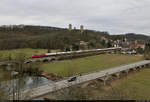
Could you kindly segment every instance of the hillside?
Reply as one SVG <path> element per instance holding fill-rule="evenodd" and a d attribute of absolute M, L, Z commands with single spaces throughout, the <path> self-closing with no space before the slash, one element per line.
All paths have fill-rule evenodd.
<path fill-rule="evenodd" d="M 120 39 L 121 39 L 126 36 L 124 35 L 109 35 L 109 33 L 105 32 L 96 31 L 90 30 L 85 30 L 82 34 L 78 29 L 70 31 L 67 29 L 54 27 L 42 26 L 23 25 L 19 25 L 15 26 L 1 26 L 0 29 L 0 50 L 12 49 L 25 48 L 31 48 L 38 49 L 36 48 L 47 49 L 60 49 L 64 50 L 66 47 L 71 46 L 74 48 L 76 48 L 79 46 L 79 42 L 82 41 L 88 42 L 88 48 L 98 48 L 109 47 L 108 45 L 103 43 L 104 42 L 100 40 L 101 36 L 105 36 L 106 38 L 115 40 Z M 144 35 L 126 34 L 128 40 L 142 40 L 148 42 L 150 42 L 150 37 L 148 37 Z"/>
<path fill-rule="evenodd" d="M 145 43 L 149 43 L 150 41 L 150 36 L 147 36 L 142 34 L 128 33 L 126 34 L 122 35 L 124 34 L 112 35 L 111 36 L 111 37 L 113 40 L 122 39 L 126 37 L 128 41 L 133 41 L 138 40 Z"/>
<path fill-rule="evenodd" d="M 98 32 L 87 30 L 86 30 L 81 34 L 82 33 L 78 30 L 69 31 L 68 29 L 58 28 L 53 27 L 37 26 L 30 26 L 18 27 L 19 26 L 11 28 L 12 27 L 0 27 L 0 49 L 4 50 L 7 49 L 27 48 L 40 48 L 44 49 L 48 48 L 53 49 L 63 49 L 68 46 L 78 43 L 82 40 L 86 42 L 91 42 L 91 47 L 101 47 L 100 43 L 100 37 L 103 36 L 109 37 L 108 33 L 104 32 Z M 98 43 L 97 44 L 97 45 L 94 44 Z"/>
<path fill-rule="evenodd" d="M 145 42 L 150 42 L 150 36 L 148 36 L 140 34 L 128 33 L 130 34 L 126 34 L 127 39 L 130 41 L 132 41 L 136 39 L 137 40 L 141 40 Z"/>

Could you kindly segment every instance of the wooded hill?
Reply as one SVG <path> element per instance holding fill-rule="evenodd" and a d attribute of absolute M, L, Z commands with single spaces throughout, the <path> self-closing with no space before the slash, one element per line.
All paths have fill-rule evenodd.
<path fill-rule="evenodd" d="M 25 25 L 22 27 L 18 26 L 8 27 L 1 26 L 0 29 L 0 50 L 12 49 L 23 48 L 31 48 L 54 49 L 62 49 L 62 50 L 69 46 L 75 47 L 79 46 L 79 42 L 82 41 L 88 42 L 88 48 L 97 48 L 110 47 L 110 43 L 112 42 L 109 42 L 109 44 L 105 44 L 105 42 L 101 40 L 100 41 L 101 36 L 105 36 L 106 38 L 115 40 L 116 39 L 122 39 L 122 37 L 123 35 L 115 36 L 117 35 L 109 35 L 109 33 L 105 32 L 96 31 L 90 30 L 85 30 L 82 34 L 78 29 L 70 31 L 68 29 L 53 27 L 43 26 L 39 26 Z M 127 38 L 132 40 L 137 39 L 141 39 L 145 41 L 145 39 L 147 39 L 146 41 L 150 41 L 150 38 L 146 36 L 142 35 L 127 34 Z"/>

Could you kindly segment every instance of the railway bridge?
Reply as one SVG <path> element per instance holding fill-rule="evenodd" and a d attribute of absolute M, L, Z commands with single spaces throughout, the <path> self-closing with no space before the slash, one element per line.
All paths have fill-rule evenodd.
<path fill-rule="evenodd" d="M 106 70 L 98 71 L 92 73 L 84 74 L 81 76 L 76 76 L 77 79 L 75 81 L 69 82 L 68 81 L 69 78 L 64 79 L 53 83 L 48 83 L 50 84 L 45 85 L 35 88 L 34 88 L 30 90 L 26 90 L 21 92 L 21 99 L 31 99 L 41 96 L 45 94 L 59 90 L 70 86 L 86 82 L 92 80 L 99 79 L 97 80 L 102 80 L 105 86 L 107 80 L 109 80 L 109 78 L 114 77 L 119 78 L 122 72 L 123 73 L 127 74 L 131 71 L 136 71 L 137 69 L 137 71 L 145 67 L 149 66 L 150 62 L 150 60 L 144 60 L 142 61 L 141 61 L 134 63 L 120 66 L 107 69 Z M 13 96 L 11 94 L 10 98 L 11 100 Z"/>
<path fill-rule="evenodd" d="M 82 57 L 91 56 L 107 53 L 115 53 L 120 52 L 122 48 L 121 47 L 118 47 L 114 48 L 110 48 L 98 49 L 84 50 L 75 51 L 63 52 L 53 53 L 49 53 L 46 57 L 32 58 L 25 61 L 25 63 L 36 62 L 49 62 L 62 60 L 69 59 L 79 58 Z"/>
<path fill-rule="evenodd" d="M 118 47 L 116 48 L 112 48 L 98 49 L 86 50 L 72 51 L 68 52 L 64 52 L 52 53 L 54 54 L 50 53 L 51 54 L 53 54 L 45 57 L 35 58 L 30 58 L 25 60 L 24 63 L 37 62 L 46 62 L 50 61 L 49 62 L 62 60 L 69 59 L 84 57 L 88 56 L 92 56 L 101 54 L 106 53 L 113 53 L 120 52 L 121 48 L 122 47 Z M 0 62 L 0 66 L 3 65 L 1 66 L 6 66 L 12 64 L 12 63 L 16 63 L 18 61 L 12 60 L 10 61 L 6 61 Z M 64 54 L 65 53 L 67 54 Z"/>

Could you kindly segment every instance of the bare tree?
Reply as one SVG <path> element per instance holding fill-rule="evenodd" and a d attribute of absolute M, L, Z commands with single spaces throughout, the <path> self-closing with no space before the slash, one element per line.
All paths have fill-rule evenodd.
<path fill-rule="evenodd" d="M 24 86 L 25 82 L 26 81 L 22 79 L 27 76 L 28 76 L 29 73 L 27 72 L 32 72 L 36 73 L 33 75 L 37 76 L 39 66 L 37 65 L 36 67 L 35 64 L 26 64 L 24 63 L 26 59 L 25 56 L 27 56 L 23 53 L 18 53 L 16 56 L 16 63 L 13 63 L 12 68 L 13 71 L 16 71 L 20 73 L 16 76 L 10 75 L 8 81 L 10 83 L 6 83 L 5 85 L 9 84 L 6 91 L 7 97 L 4 97 L 4 99 L 18 100 L 22 99 L 22 87 Z M 38 78 L 37 79 L 38 81 Z"/>

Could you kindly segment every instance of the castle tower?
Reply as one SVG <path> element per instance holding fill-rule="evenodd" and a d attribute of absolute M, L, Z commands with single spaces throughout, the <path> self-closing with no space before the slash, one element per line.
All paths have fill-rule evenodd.
<path fill-rule="evenodd" d="M 74 27 L 74 30 L 76 30 L 76 27 Z"/>
<path fill-rule="evenodd" d="M 69 31 L 73 30 L 72 29 L 72 24 L 69 24 Z"/>
<path fill-rule="evenodd" d="M 82 25 L 81 24 L 80 29 L 80 30 L 82 34 L 84 30 L 84 26 Z"/>

